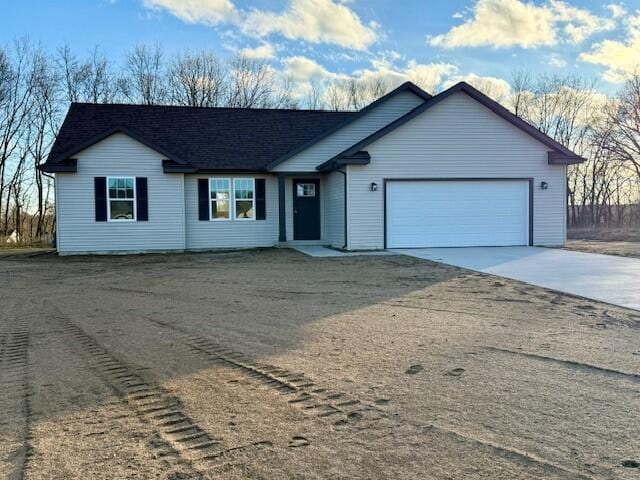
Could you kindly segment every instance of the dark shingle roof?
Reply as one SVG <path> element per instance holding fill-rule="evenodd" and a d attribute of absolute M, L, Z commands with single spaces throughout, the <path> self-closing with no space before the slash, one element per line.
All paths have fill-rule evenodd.
<path fill-rule="evenodd" d="M 188 165 L 203 170 L 263 170 L 270 163 L 311 140 L 357 113 L 299 110 L 265 109 L 203 108 L 187 107 L 73 103 L 70 108 L 51 151 L 46 164 L 50 165 L 62 162 L 79 151 L 114 132 L 122 131 L 131 135 L 175 162 Z"/>

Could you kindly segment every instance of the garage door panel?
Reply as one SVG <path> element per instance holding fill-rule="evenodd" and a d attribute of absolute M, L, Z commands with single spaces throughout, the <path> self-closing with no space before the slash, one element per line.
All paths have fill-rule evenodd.
<path fill-rule="evenodd" d="M 528 244 L 528 213 L 529 206 L 528 181 L 512 180 L 487 181 L 387 181 L 387 247 L 392 248 L 471 246 L 493 246 L 524 245 Z"/>

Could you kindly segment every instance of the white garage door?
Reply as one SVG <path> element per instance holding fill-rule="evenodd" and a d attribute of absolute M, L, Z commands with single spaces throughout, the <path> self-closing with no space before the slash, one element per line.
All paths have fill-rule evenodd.
<path fill-rule="evenodd" d="M 529 182 L 525 180 L 447 180 L 443 181 L 388 181 L 386 186 L 387 230 L 387 248 L 491 246 L 506 246 L 529 245 Z"/>

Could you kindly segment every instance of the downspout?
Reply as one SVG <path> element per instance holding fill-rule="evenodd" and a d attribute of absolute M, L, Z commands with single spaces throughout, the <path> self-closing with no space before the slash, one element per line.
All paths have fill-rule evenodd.
<path fill-rule="evenodd" d="M 346 251 L 348 242 L 347 239 L 348 238 L 347 231 L 348 226 L 347 217 L 347 208 L 348 202 L 347 191 L 348 193 L 347 186 L 347 173 L 339 169 L 335 171 L 344 175 L 344 244 L 342 248 Z"/>

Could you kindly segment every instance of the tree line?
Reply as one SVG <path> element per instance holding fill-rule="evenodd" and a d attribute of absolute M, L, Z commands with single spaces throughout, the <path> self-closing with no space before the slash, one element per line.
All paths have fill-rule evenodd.
<path fill-rule="evenodd" d="M 164 104 L 204 107 L 269 108 L 302 108 L 336 110 L 358 110 L 398 85 L 386 77 L 341 78 L 330 81 L 317 80 L 301 85 L 274 68 L 270 62 L 237 54 L 224 59 L 206 50 L 169 55 L 158 45 L 138 45 L 131 49 L 122 62 L 116 63 L 97 47 L 85 55 L 79 55 L 66 45 L 51 51 L 22 39 L 0 49 L 0 241 L 12 234 L 24 242 L 47 240 L 55 229 L 53 178 L 35 168 L 45 161 L 70 102 L 107 103 Z M 632 76 L 614 95 L 606 96 L 598 92 L 595 83 L 576 76 L 534 76 L 517 72 L 512 79 L 510 93 L 495 89 L 487 81 L 476 86 L 548 135 L 587 159 L 585 164 L 569 167 L 567 215 L 569 227 L 640 227 L 640 75 Z"/>

